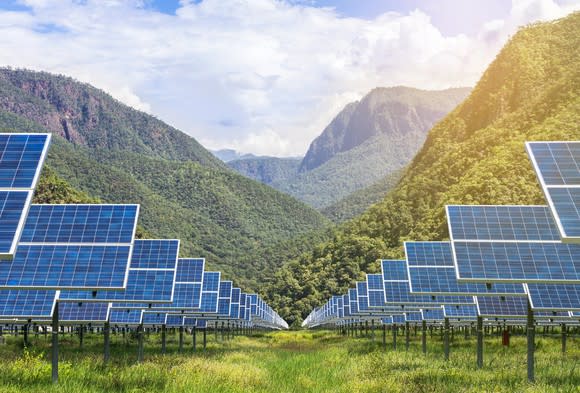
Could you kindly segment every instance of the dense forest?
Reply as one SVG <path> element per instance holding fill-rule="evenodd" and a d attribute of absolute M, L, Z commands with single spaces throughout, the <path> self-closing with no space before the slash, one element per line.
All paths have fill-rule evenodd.
<path fill-rule="evenodd" d="M 364 274 L 379 271 L 379 258 L 399 258 L 403 256 L 402 242 L 406 240 L 442 240 L 448 237 L 444 208 L 445 204 L 545 204 L 544 199 L 524 147 L 526 140 L 576 140 L 580 138 L 580 23 L 580 12 L 558 21 L 531 25 L 520 30 L 505 46 L 485 72 L 468 98 L 430 131 L 425 143 L 394 190 L 359 217 L 335 229 L 330 241 L 321 243 L 312 250 L 290 261 L 278 272 L 268 291 L 268 300 L 291 323 L 299 322 L 312 308 L 321 304 L 332 294 L 342 293 Z"/>

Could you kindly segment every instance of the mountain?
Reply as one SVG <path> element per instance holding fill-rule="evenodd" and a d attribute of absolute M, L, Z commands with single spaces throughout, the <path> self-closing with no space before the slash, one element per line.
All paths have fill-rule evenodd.
<path fill-rule="evenodd" d="M 296 176 L 301 160 L 300 158 L 287 158 L 265 157 L 255 157 L 253 158 L 243 158 L 227 162 L 228 166 L 239 173 L 245 176 L 263 183 L 269 185 L 286 181 L 290 178 Z"/>
<path fill-rule="evenodd" d="M 458 88 L 439 91 L 427 91 L 405 87 L 375 88 L 359 102 L 350 103 L 332 120 L 319 137 L 312 142 L 306 155 L 298 165 L 292 160 L 258 159 L 228 162 L 229 166 L 248 177 L 263 182 L 320 210 L 328 208 L 354 192 L 365 189 L 404 167 L 409 163 L 421 146 L 430 127 L 454 108 L 469 92 L 469 88 Z M 366 200 L 358 198 L 359 204 Z M 389 190 L 384 188 L 382 196 Z M 371 205 L 361 205 L 363 209 Z"/>
<path fill-rule="evenodd" d="M 218 150 L 212 150 L 211 153 L 216 157 L 222 161 L 226 163 L 231 162 L 229 161 L 248 159 L 256 158 L 256 156 L 252 154 L 244 154 L 240 153 L 235 150 L 231 149 L 222 149 Z"/>
<path fill-rule="evenodd" d="M 448 238 L 444 207 L 448 204 L 546 204 L 523 143 L 530 140 L 580 140 L 580 13 L 575 13 L 558 21 L 531 25 L 522 29 L 508 42 L 485 72 L 475 88 L 463 103 L 431 129 L 425 142 L 396 187 L 381 201 L 356 218 L 343 225 L 333 233 L 331 240 L 288 262 L 277 273 L 268 291 L 268 298 L 288 321 L 299 321 L 314 307 L 323 303 L 331 294 L 344 293 L 355 281 L 364 278 L 364 273 L 379 272 L 378 258 L 403 258 L 402 242 L 406 240 L 442 240 Z"/>
<path fill-rule="evenodd" d="M 140 203 L 142 207 L 139 223 L 145 231 L 157 238 L 181 238 L 181 255 L 207 257 L 208 267 L 223 270 L 227 278 L 233 278 L 247 289 L 257 288 L 262 276 L 269 274 L 283 262 L 274 251 L 290 242 L 284 253 L 304 246 L 292 242 L 293 238 L 323 230 L 330 224 L 321 214 L 288 196 L 235 173 L 192 138 L 151 116 L 126 106 L 99 90 L 66 77 L 22 70 L 0 69 L 0 130 L 21 132 L 48 131 L 54 134 L 46 165 L 46 173 L 53 174 L 83 195 L 114 203 Z"/>
<path fill-rule="evenodd" d="M 404 173 L 404 169 L 392 172 L 372 185 L 354 192 L 341 200 L 321 210 L 321 213 L 334 222 L 339 223 L 353 218 L 363 213 L 367 208 L 380 201 L 387 195 L 390 190 L 394 189 Z"/>

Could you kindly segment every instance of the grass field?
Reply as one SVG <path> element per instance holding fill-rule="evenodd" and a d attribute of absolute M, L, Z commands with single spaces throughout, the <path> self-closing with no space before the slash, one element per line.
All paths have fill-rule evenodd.
<path fill-rule="evenodd" d="M 161 355 L 159 335 L 147 336 L 145 360 L 141 365 L 136 363 L 137 346 L 135 341 L 112 335 L 112 357 L 109 366 L 102 365 L 102 336 L 86 335 L 84 347 L 80 349 L 77 337 L 68 335 L 61 338 L 60 381 L 57 386 L 52 385 L 50 378 L 50 346 L 43 336 L 31 336 L 31 345 L 23 349 L 22 337 L 7 336 L 6 344 L 0 346 L 0 355 L 3 362 L 0 368 L 0 392 L 197 392 L 503 392 L 580 392 L 580 339 L 569 338 L 567 354 L 561 355 L 559 337 L 537 336 L 536 384 L 526 382 L 526 343 L 524 337 L 513 337 L 510 348 L 501 347 L 500 337 L 487 337 L 485 343 L 485 368 L 478 371 L 475 366 L 475 337 L 465 339 L 456 335 L 452 343 L 450 361 L 444 362 L 441 339 L 436 336 L 428 339 L 428 355 L 421 354 L 420 336 L 412 337 L 410 351 L 405 351 L 403 337 L 399 337 L 397 352 L 391 349 L 391 335 L 387 336 L 387 351 L 382 348 L 381 334 L 377 333 L 375 342 L 368 338 L 347 338 L 330 331 L 293 331 L 268 333 L 216 342 L 213 333 L 209 335 L 208 351 L 193 353 L 190 338 L 183 354 L 177 354 L 176 336 L 170 335 L 167 355 Z"/>

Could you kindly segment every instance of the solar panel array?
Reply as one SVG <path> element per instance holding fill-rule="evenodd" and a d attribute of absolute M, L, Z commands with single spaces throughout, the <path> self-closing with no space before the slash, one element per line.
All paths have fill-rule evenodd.
<path fill-rule="evenodd" d="M 365 283 L 358 283 L 341 298 L 349 304 L 348 313 L 332 306 L 332 299 L 322 306 L 314 309 L 304 322 L 304 326 L 310 327 L 335 323 L 357 323 L 370 317 L 383 316 L 382 322 L 389 320 L 400 321 L 401 317 L 394 313 L 389 314 L 388 306 L 392 304 L 402 306 L 415 304 L 421 307 L 419 312 L 405 312 L 406 321 L 411 317 L 417 322 L 439 323 L 445 318 L 456 320 L 471 320 L 479 315 L 490 321 L 501 319 L 520 324 L 529 315 L 528 307 L 535 312 L 533 316 L 539 320 L 566 321 L 580 311 L 580 243 L 580 222 L 580 142 L 528 142 L 526 146 L 548 202 L 548 206 L 446 206 L 450 242 L 405 242 L 406 259 L 401 261 L 382 260 L 382 288 L 377 274 L 369 274 Z M 377 315 L 369 314 L 369 310 L 379 311 Z M 384 299 L 380 300 L 381 289 L 384 293 Z"/>
<path fill-rule="evenodd" d="M 220 281 L 220 272 L 204 272 L 204 259 L 178 259 L 179 239 L 134 240 L 140 206 L 129 204 L 97 204 L 31 205 L 32 195 L 48 150 L 51 134 L 0 134 L 0 258 L 10 257 L 10 261 L 0 263 L 0 320 L 23 324 L 29 320 L 47 323 L 59 302 L 59 319 L 63 324 L 108 323 L 123 325 L 156 324 L 183 325 L 186 312 L 199 327 L 201 319 L 219 318 L 272 328 L 288 328 L 287 324 L 257 295 L 244 294 L 229 281 Z"/>

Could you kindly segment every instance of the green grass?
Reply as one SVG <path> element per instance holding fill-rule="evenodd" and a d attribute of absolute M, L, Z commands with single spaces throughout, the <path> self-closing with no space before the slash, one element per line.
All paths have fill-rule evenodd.
<path fill-rule="evenodd" d="M 216 342 L 213 334 L 208 335 L 208 351 L 192 353 L 191 336 L 187 336 L 185 352 L 178 355 L 175 335 L 169 335 L 168 354 L 160 355 L 160 336 L 152 335 L 146 338 L 145 362 L 136 364 L 137 343 L 129 337 L 112 336 L 112 357 L 109 366 L 104 366 L 102 360 L 102 338 L 97 335 L 86 335 L 84 347 L 80 350 L 77 337 L 67 335 L 61 338 L 60 383 L 54 387 L 50 380 L 50 345 L 43 336 L 31 337 L 29 349 L 23 349 L 21 337 L 6 337 L 6 344 L 0 346 L 0 355 L 4 362 L 0 369 L 0 392 L 258 392 L 534 392 L 580 392 L 580 339 L 569 338 L 567 354 L 561 355 L 559 337 L 537 336 L 536 374 L 537 382 L 533 384 L 526 382 L 526 343 L 524 337 L 512 337 L 512 346 L 503 349 L 499 337 L 486 337 L 484 370 L 477 370 L 475 366 L 475 337 L 465 339 L 456 335 L 452 344 L 450 362 L 443 361 L 441 338 L 437 336 L 428 337 L 428 355 L 422 355 L 419 336 L 412 338 L 410 351 L 405 352 L 403 335 L 399 337 L 397 352 L 392 350 L 390 333 L 387 337 L 387 350 L 383 351 L 380 331 L 375 342 L 368 338 L 347 338 L 329 331 L 294 331 L 261 334 Z"/>

